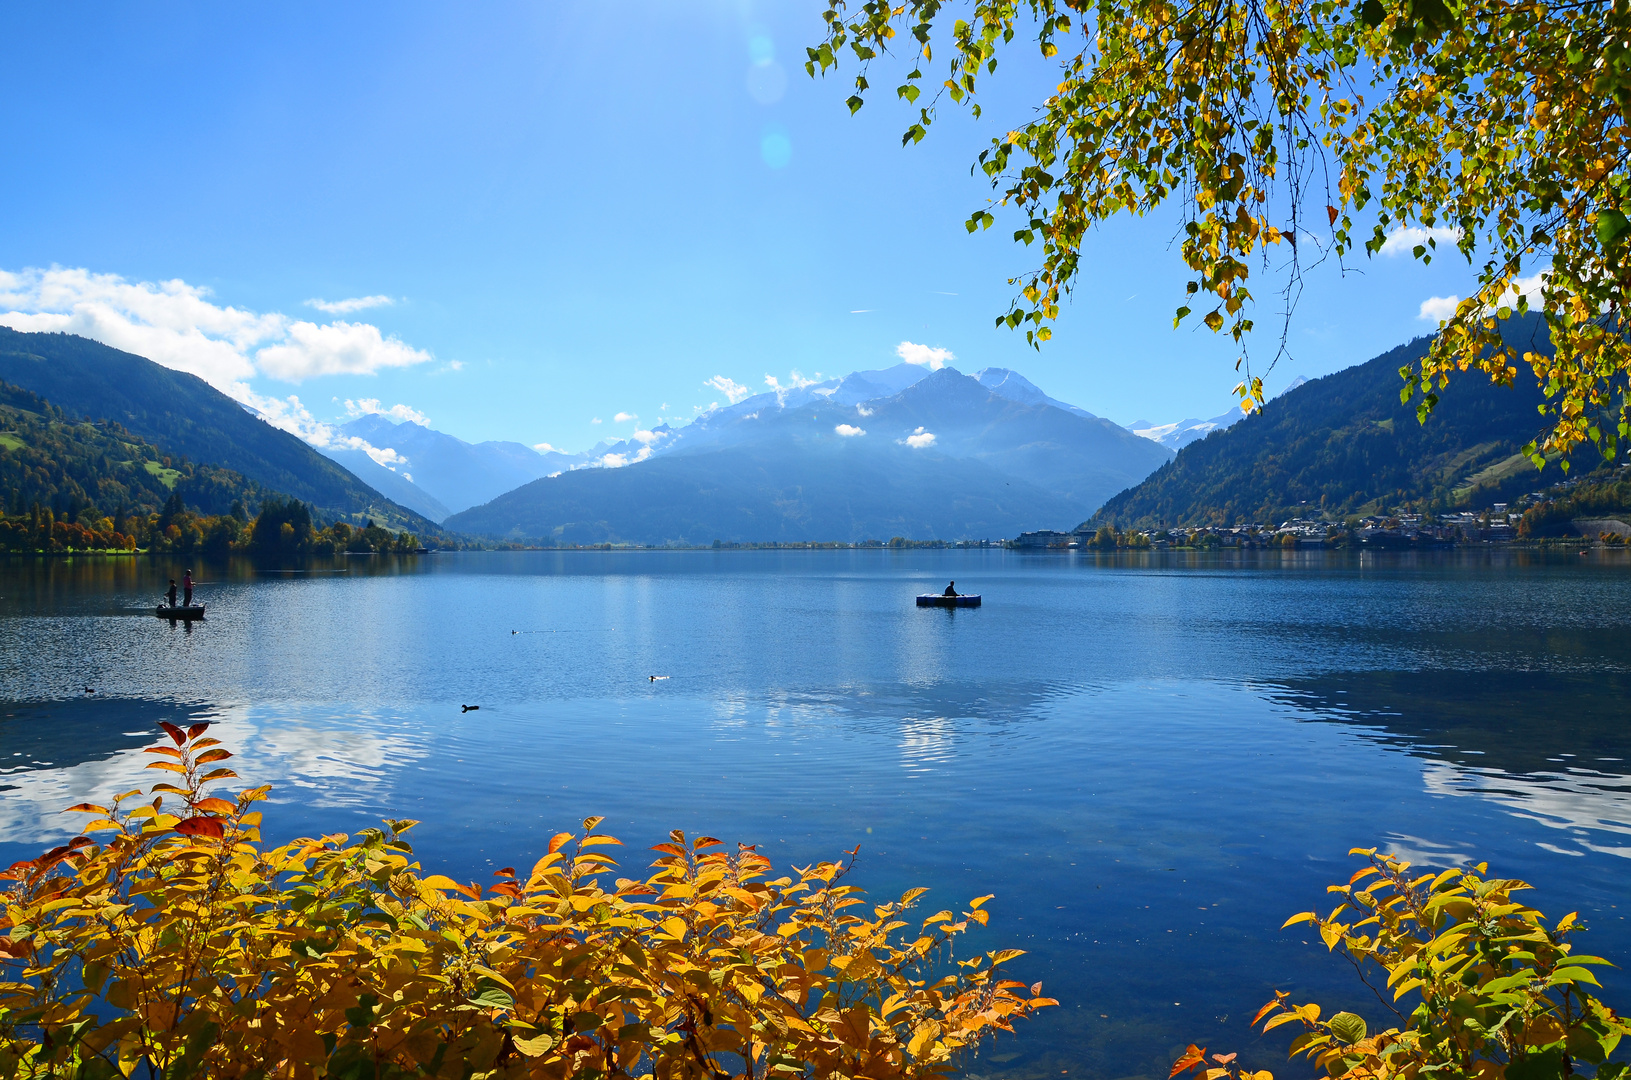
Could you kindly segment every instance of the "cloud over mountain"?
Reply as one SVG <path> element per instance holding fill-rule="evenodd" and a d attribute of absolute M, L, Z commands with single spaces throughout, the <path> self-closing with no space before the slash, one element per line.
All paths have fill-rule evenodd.
<path fill-rule="evenodd" d="M 384 369 L 426 363 L 434 357 L 369 324 L 343 321 L 320 324 L 275 313 L 258 313 L 212 302 L 210 289 L 177 279 L 161 282 L 131 282 L 114 274 L 97 274 L 80 267 L 0 271 L 0 324 L 22 331 L 54 331 L 78 334 L 199 377 L 235 399 L 258 408 L 258 396 L 246 383 L 257 374 L 292 382 L 333 374 L 370 374 Z M 353 311 L 383 298 L 371 297 L 316 306 L 336 314 Z"/>

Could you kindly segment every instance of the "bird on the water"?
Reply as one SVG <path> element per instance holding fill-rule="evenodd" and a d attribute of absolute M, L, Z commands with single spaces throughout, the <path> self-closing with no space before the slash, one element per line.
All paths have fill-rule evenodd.
<path fill-rule="evenodd" d="M 462 712 L 466 712 L 479 710 L 480 706 L 478 705 L 470 705 L 466 704 L 461 706 Z"/>

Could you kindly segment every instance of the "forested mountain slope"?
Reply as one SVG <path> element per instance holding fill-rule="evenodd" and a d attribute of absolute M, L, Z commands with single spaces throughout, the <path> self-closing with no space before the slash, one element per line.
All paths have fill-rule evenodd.
<path fill-rule="evenodd" d="M 1313 511 L 1345 515 L 1411 504 L 1446 507 L 1466 502 L 1481 506 L 1537 484 L 1539 475 L 1518 450 L 1545 426 L 1536 409 L 1543 399 L 1529 371 L 1521 370 L 1513 388 L 1496 387 L 1475 371 L 1453 379 L 1425 425 L 1417 422 L 1415 402 L 1401 404 L 1399 368 L 1426 354 L 1430 340 L 1423 337 L 1365 363 L 1307 383 L 1268 402 L 1259 412 L 1183 448 L 1175 459 L 1138 485 L 1111 498 L 1085 526 L 1144 527 L 1273 523 Z M 1502 328 L 1509 341 L 1543 353 L 1550 348 L 1543 323 L 1537 317 L 1509 319 Z"/>
<path fill-rule="evenodd" d="M 156 447 L 109 420 L 96 423 L 69 420 L 63 412 L 29 391 L 0 382 L 0 511 L 19 516 L 38 504 L 65 520 L 77 520 L 87 508 L 108 517 L 159 512 L 174 494 L 180 496 L 187 507 L 209 514 L 226 514 L 238 503 L 240 511 L 251 513 L 269 492 L 236 472 L 165 455 Z"/>
<path fill-rule="evenodd" d="M 265 487 L 304 500 L 326 516 L 359 519 L 369 516 L 393 528 L 434 535 L 439 528 L 421 515 L 393 503 L 293 435 L 269 425 L 202 380 L 80 336 L 56 333 L 23 333 L 0 327 L 0 379 L 34 392 L 76 419 L 111 420 L 159 447 L 164 453 L 233 470 Z"/>

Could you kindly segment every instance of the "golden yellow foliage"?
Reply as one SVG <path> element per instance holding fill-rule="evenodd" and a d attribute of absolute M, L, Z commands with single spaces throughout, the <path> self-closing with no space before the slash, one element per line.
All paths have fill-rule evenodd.
<path fill-rule="evenodd" d="M 1590 969 L 1608 961 L 1575 952 L 1569 938 L 1579 921 L 1573 912 L 1549 928 L 1543 915 L 1512 897 L 1529 886 L 1518 880 L 1486 878 L 1487 866 L 1413 874 L 1409 863 L 1371 849 L 1354 849 L 1368 860 L 1345 884 L 1328 887 L 1344 899 L 1328 916 L 1304 911 L 1284 925 L 1312 924 L 1329 950 L 1345 955 L 1400 1024 L 1372 1034 L 1362 1017 L 1341 1011 L 1323 1020 L 1319 1004 L 1294 1005 L 1280 992 L 1253 1018 L 1267 1031 L 1289 1023 L 1301 1027 L 1290 1053 L 1307 1057 L 1327 1076 L 1361 1080 L 1423 1080 L 1450 1077 L 1483 1080 L 1563 1080 L 1584 1065 L 1595 1067 L 1597 1080 L 1620 1080 L 1631 1068 L 1608 1059 L 1631 1027 L 1589 989 L 1600 984 Z M 1172 1068 L 1172 1078 L 1193 1068 L 1208 1080 L 1272 1080 L 1268 1073 L 1250 1073 L 1234 1065 L 1234 1055 L 1209 1055 L 1193 1044 Z M 1368 981 L 1372 973 L 1381 976 L 1381 987 Z M 1399 1004 L 1417 1002 L 1407 1014 Z"/>
<path fill-rule="evenodd" d="M 1003 975 L 1016 950 L 954 959 L 949 941 L 988 916 L 980 899 L 959 916 L 906 917 L 924 890 L 875 906 L 842 880 L 850 863 L 826 862 L 780 877 L 754 848 L 673 833 L 645 878 L 612 878 L 615 838 L 595 832 L 600 818 L 554 837 L 544 855 L 522 874 L 506 867 L 490 887 L 422 873 L 403 837 L 413 821 L 264 848 L 259 837 L 261 786 L 229 800 L 206 794 L 207 785 L 236 775 L 217 763 L 231 756 L 197 724 L 185 731 L 164 724 L 172 743 L 151 748 L 169 782 L 74 811 L 92 816 L 84 836 L 4 872 L 0 904 L 0 1077 L 111 1077 L 150 1067 L 165 1077 L 546 1077 L 765 1078 L 802 1076 L 935 1077 L 950 1074 L 957 1053 L 1053 1001 Z"/>

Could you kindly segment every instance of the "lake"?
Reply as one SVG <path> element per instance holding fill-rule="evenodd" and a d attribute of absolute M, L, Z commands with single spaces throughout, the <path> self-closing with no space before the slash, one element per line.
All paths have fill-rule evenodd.
<path fill-rule="evenodd" d="M 1560 554 L 1475 550 L 1440 553 L 1036 554 L 994 550 L 473 553 L 312 563 L 297 574 L 195 564 L 209 619 L 189 629 L 144 614 L 183 565 L 153 558 L 0 561 L 0 856 L 9 861 L 72 834 L 61 807 L 152 781 L 140 752 L 161 720 L 213 720 L 247 783 L 274 782 L 268 839 L 361 828 L 389 815 L 423 819 L 411 837 L 427 871 L 485 879 L 496 866 L 530 864 L 554 833 L 603 814 L 631 872 L 671 827 L 756 844 L 782 867 L 861 850 L 854 880 L 878 897 L 927 884 L 929 911 L 993 892 L 991 927 L 976 944 L 1026 948 L 1015 972 L 1062 1002 L 966 1063 L 970 1075 L 1160 1078 L 1190 1040 L 1291 1077 L 1311 1070 L 1285 1061 L 1286 1032 L 1255 1038 L 1247 1021 L 1276 988 L 1383 1023 L 1383 1009 L 1304 928 L 1278 929 L 1290 913 L 1330 905 L 1323 888 L 1355 869 L 1348 848 L 1377 845 L 1436 868 L 1487 858 L 1493 873 L 1533 882 L 1533 902 L 1555 918 L 1577 909 L 1590 927 L 1587 951 L 1631 961 L 1631 561 L 1624 553 Z M 979 610 L 915 609 L 912 597 L 947 583 L 985 596 Z M 1609 1003 L 1631 1008 L 1631 978 L 1604 973 Z"/>

